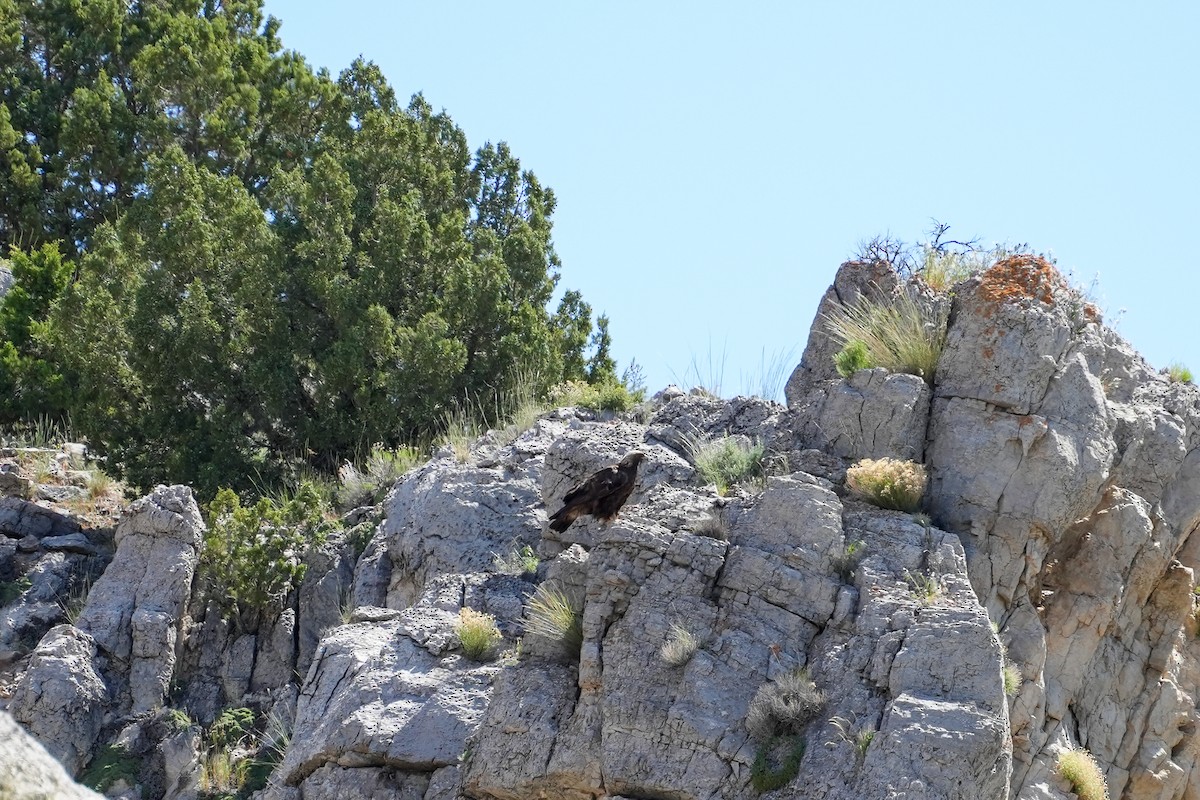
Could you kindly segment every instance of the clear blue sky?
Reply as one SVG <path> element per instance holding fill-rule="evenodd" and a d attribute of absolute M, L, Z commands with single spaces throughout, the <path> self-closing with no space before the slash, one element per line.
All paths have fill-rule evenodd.
<path fill-rule="evenodd" d="M 1125 308 L 1117 329 L 1158 368 L 1179 360 L 1199 374 L 1200 200 L 1200 4 L 1073 2 L 773 3 L 522 2 L 510 3 L 266 0 L 267 12 L 281 18 L 283 44 L 336 74 L 360 54 L 380 65 L 401 99 L 417 92 L 450 114 L 474 146 L 502 141 L 558 195 L 553 237 L 563 263 L 561 287 L 579 289 L 597 312 L 609 315 L 619 369 L 636 357 L 653 392 L 671 382 L 720 381 L 723 394 L 759 388 L 762 364 L 791 351 L 787 371 L 798 361 L 819 299 L 841 263 L 862 240 L 882 231 L 916 241 L 937 217 L 959 238 L 1028 243 L 1057 257 L 1059 267 L 1085 286 L 1098 276 L 1097 300 L 1110 319 Z"/>

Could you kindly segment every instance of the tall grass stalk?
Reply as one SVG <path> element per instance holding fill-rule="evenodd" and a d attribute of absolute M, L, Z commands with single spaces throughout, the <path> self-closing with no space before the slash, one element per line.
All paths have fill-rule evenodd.
<path fill-rule="evenodd" d="M 893 297 L 881 300 L 862 295 L 853 303 L 839 308 L 825 316 L 825 326 L 843 348 L 857 342 L 865 347 L 869 364 L 896 372 L 914 374 L 931 383 L 945 342 L 946 322 L 941 312 L 925 306 L 907 291 L 903 290 Z"/>

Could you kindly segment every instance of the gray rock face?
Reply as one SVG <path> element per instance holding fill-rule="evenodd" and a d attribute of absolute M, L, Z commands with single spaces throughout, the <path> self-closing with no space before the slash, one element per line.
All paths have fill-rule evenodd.
<path fill-rule="evenodd" d="M 35 739 L 27 734 L 6 712 L 0 711 L 0 742 L 4 743 L 0 750 L 0 796 L 8 800 L 44 800 L 51 797 L 57 800 L 99 800 L 102 796 L 74 782 L 60 763 Z"/>
<path fill-rule="evenodd" d="M 78 622 L 79 628 L 92 635 L 101 651 L 111 660 L 109 671 L 127 675 L 129 708 L 135 713 L 151 710 L 163 702 L 175 662 L 178 627 L 190 591 L 203 533 L 203 522 L 189 488 L 159 486 L 152 494 L 135 502 L 116 530 L 117 550 L 110 566 L 93 586 Z"/>
<path fill-rule="evenodd" d="M 96 643 L 92 637 L 69 625 L 59 625 L 46 634 L 32 656 L 28 669 L 16 687 L 9 707 L 13 715 L 72 775 L 88 761 L 100 730 L 105 710 L 109 702 L 109 692 L 98 667 Z"/>

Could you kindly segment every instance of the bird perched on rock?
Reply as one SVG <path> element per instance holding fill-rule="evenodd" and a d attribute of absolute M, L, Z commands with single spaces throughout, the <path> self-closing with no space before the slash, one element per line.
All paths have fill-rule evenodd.
<path fill-rule="evenodd" d="M 633 491 L 636 480 L 638 464 L 645 458 L 645 452 L 633 451 L 626 455 L 619 463 L 607 466 L 597 471 L 586 480 L 573 488 L 565 495 L 562 507 L 550 517 L 550 529 L 562 533 L 581 515 L 590 515 L 604 522 L 609 522 L 614 519 Z"/>

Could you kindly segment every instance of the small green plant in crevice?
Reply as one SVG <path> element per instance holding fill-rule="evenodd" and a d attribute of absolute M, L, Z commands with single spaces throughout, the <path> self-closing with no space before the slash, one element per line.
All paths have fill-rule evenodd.
<path fill-rule="evenodd" d="M 760 743 L 756 751 L 755 759 L 751 767 L 751 784 L 756 792 L 762 793 L 781 788 L 791 782 L 799 772 L 799 767 L 805 751 L 805 742 L 800 735 L 783 735 L 772 737 Z"/>
<path fill-rule="evenodd" d="M 477 611 L 468 607 L 460 609 L 460 620 L 455 630 L 465 656 L 475 661 L 485 661 L 490 659 L 502 637 L 493 615 Z"/>
<path fill-rule="evenodd" d="M 660 658 L 671 667 L 680 667 L 686 665 L 699 649 L 702 643 L 701 638 L 686 628 L 677 624 L 672 624 L 670 635 L 660 650 Z"/>
<path fill-rule="evenodd" d="M 854 343 L 865 351 L 865 363 L 899 373 L 914 374 L 931 384 L 946 338 L 946 319 L 948 304 L 920 300 L 909 290 L 902 288 L 894 296 L 884 299 L 876 299 L 864 293 L 853 303 L 839 307 L 824 316 L 825 328 L 843 349 Z"/>
<path fill-rule="evenodd" d="M 282 760 L 291 740 L 290 722 L 273 711 L 267 717 L 265 730 L 262 735 L 261 743 L 254 757 L 246 759 L 240 764 L 241 785 L 238 793 L 238 797 L 250 797 L 256 792 L 266 788 L 270 775 Z"/>
<path fill-rule="evenodd" d="M 310 548 L 324 542 L 331 524 L 325 521 L 323 503 L 315 488 L 305 481 L 292 497 L 284 499 L 261 498 L 254 506 L 243 506 L 238 496 L 229 489 L 222 489 L 209 506 L 207 531 L 204 538 L 200 569 L 209 600 L 215 603 L 226 617 L 240 623 L 244 630 L 256 630 L 259 623 L 279 611 L 288 594 L 298 587 L 306 571 L 304 557 Z"/>
<path fill-rule="evenodd" d="M 495 570 L 502 574 L 520 576 L 528 576 L 536 574 L 540 561 L 538 556 L 531 546 L 525 545 L 518 547 L 514 546 L 505 557 L 495 553 L 493 560 Z"/>
<path fill-rule="evenodd" d="M 526 611 L 526 620 L 525 629 L 527 634 L 540 637 L 557 643 L 562 655 L 573 660 L 578 658 L 583 639 L 582 626 L 582 619 L 567 594 L 560 589 L 543 583 L 529 601 Z"/>
<path fill-rule="evenodd" d="M 6 606 L 13 602 L 24 594 L 32 585 L 30 578 L 26 575 L 22 575 L 10 581 L 0 581 L 0 607 Z"/>
<path fill-rule="evenodd" d="M 924 466 L 916 462 L 889 458 L 876 459 L 862 459 L 847 470 L 846 484 L 854 494 L 881 508 L 912 512 L 919 508 L 923 497 L 927 478 Z"/>
<path fill-rule="evenodd" d="M 800 734 L 806 724 L 814 718 L 825 703 L 825 696 L 810 678 L 807 669 L 797 669 L 761 686 L 750 703 L 746 720 L 746 729 L 756 741 L 764 742 L 774 737 Z"/>
<path fill-rule="evenodd" d="M 834 355 L 835 366 L 838 373 L 843 377 L 848 378 L 859 371 L 872 368 L 874 364 L 871 360 L 865 343 L 859 340 L 851 340 L 845 344 L 839 352 Z"/>
<path fill-rule="evenodd" d="M 141 765 L 140 760 L 131 755 L 124 746 L 110 744 L 101 749 L 92 759 L 79 778 L 78 782 L 102 794 L 119 781 L 123 780 L 131 784 L 136 783 Z"/>
<path fill-rule="evenodd" d="M 914 574 L 906 569 L 903 573 L 903 577 L 910 588 L 910 594 L 923 605 L 931 605 L 939 599 L 944 591 L 940 580 L 936 577 L 919 572 Z"/>
<path fill-rule="evenodd" d="M 744 437 L 726 436 L 713 439 L 694 435 L 686 440 L 686 448 L 700 477 L 708 483 L 715 485 L 718 494 L 725 497 L 736 484 L 763 477 L 765 448 L 760 444 L 751 442 Z"/>
<path fill-rule="evenodd" d="M 226 708 L 213 722 L 208 731 L 208 740 L 212 746 L 228 749 L 240 744 L 248 737 L 253 729 L 254 721 L 254 714 L 251 709 L 244 707 Z"/>
<path fill-rule="evenodd" d="M 1167 367 L 1166 372 L 1169 380 L 1174 383 L 1192 384 L 1194 377 L 1190 369 L 1181 363 L 1174 362 Z"/>
<path fill-rule="evenodd" d="M 1057 763 L 1058 773 L 1071 784 L 1072 790 L 1080 800 L 1110 800 L 1105 778 L 1095 759 L 1089 751 L 1081 746 L 1060 753 Z"/>
<path fill-rule="evenodd" d="M 835 732 L 836 739 L 825 742 L 826 747 L 836 747 L 840 742 L 852 745 L 859 761 L 863 759 L 872 742 L 876 732 L 872 727 L 857 727 L 857 716 L 852 713 L 850 718 L 835 716 L 828 721 Z"/>
<path fill-rule="evenodd" d="M 173 733 L 178 733 L 188 729 L 195 724 L 186 711 L 178 709 L 166 709 L 164 716 L 164 720 L 169 730 Z"/>
<path fill-rule="evenodd" d="M 865 544 L 860 539 L 846 544 L 842 552 L 832 558 L 832 567 L 843 583 L 850 584 L 853 580 L 855 571 L 865 555 Z"/>

